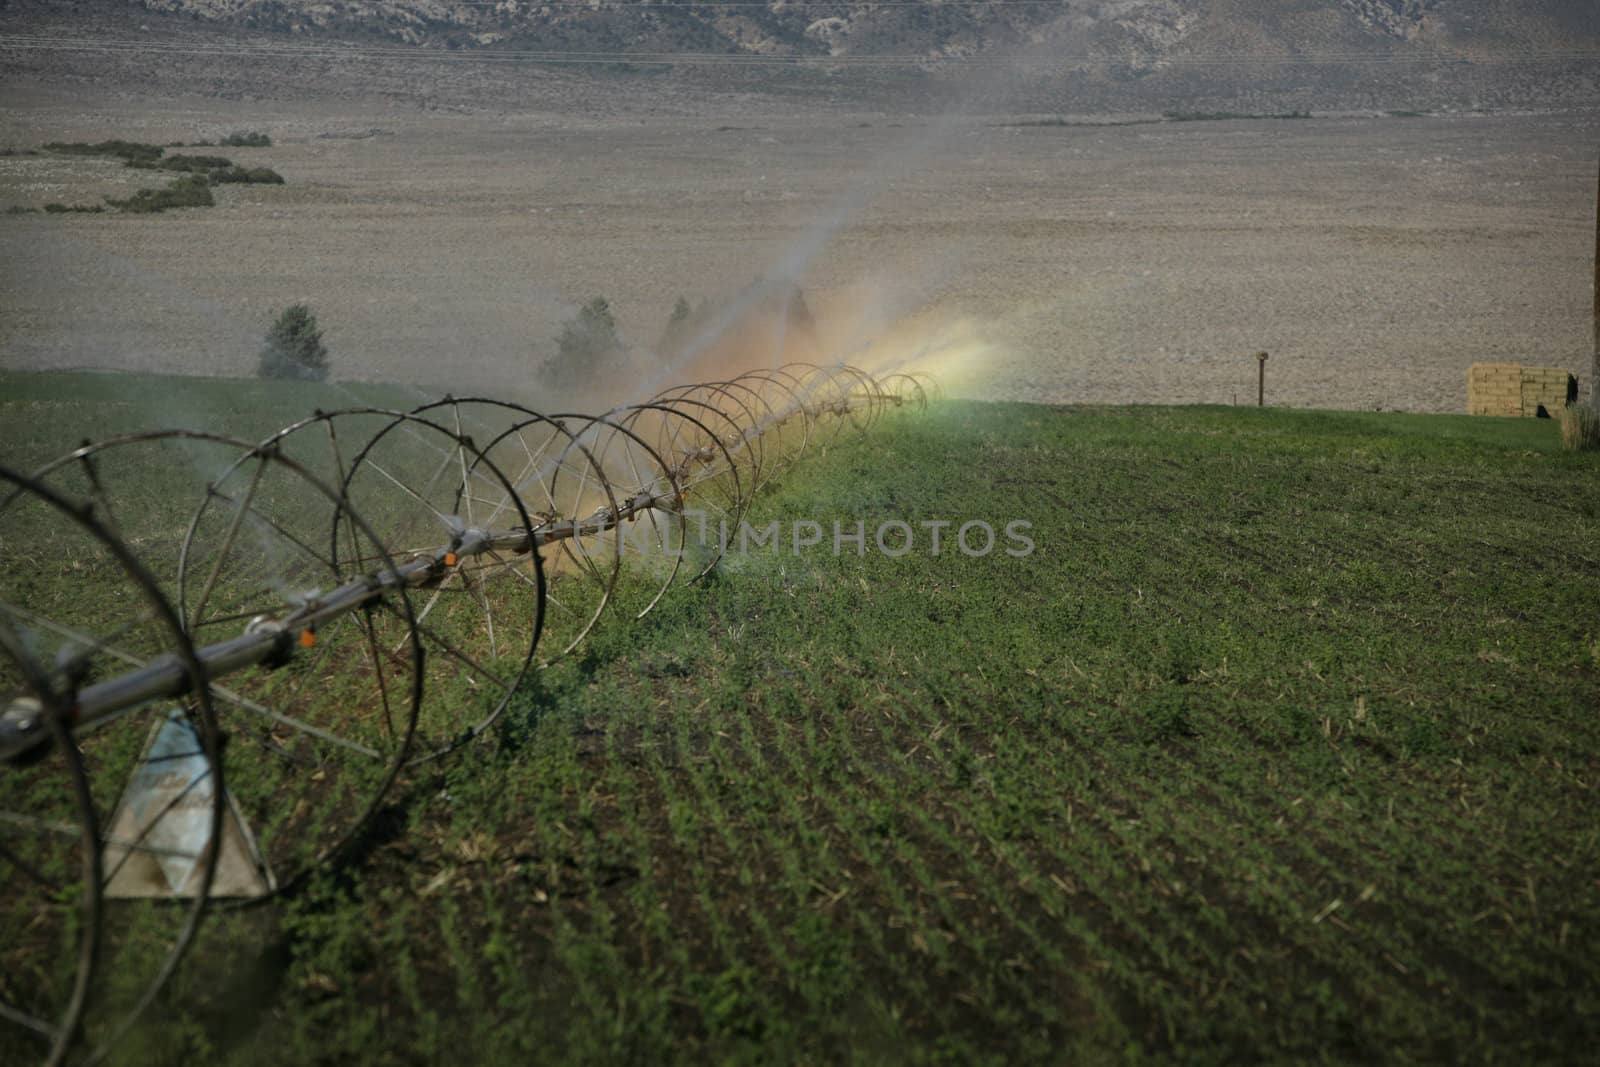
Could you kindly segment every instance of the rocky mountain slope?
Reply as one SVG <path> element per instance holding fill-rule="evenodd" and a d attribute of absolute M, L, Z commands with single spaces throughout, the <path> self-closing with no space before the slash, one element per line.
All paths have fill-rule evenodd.
<path fill-rule="evenodd" d="M 823 0 L 580 0 L 463 2 L 459 0 L 138 0 L 148 10 L 278 32 L 375 34 L 403 42 L 457 48 L 586 45 L 624 51 L 688 50 L 757 55 L 856 56 L 909 55 L 937 58 L 1029 43 L 1081 40 L 1106 53 L 1154 61 L 1179 54 L 1201 40 L 1230 39 L 1268 54 L 1279 49 L 1309 50 L 1332 43 L 1398 46 L 1529 48 L 1600 38 L 1600 6 L 1589 0 L 1218 0 L 1031 0 L 846 3 Z"/>
<path fill-rule="evenodd" d="M 373 55 L 490 61 L 569 74 L 653 72 L 677 85 L 782 87 L 928 102 L 964 78 L 963 99 L 985 106 L 984 80 L 956 74 L 985 66 L 1007 68 L 1004 106 L 1010 110 L 1144 110 L 1189 107 L 1275 112 L 1304 109 L 1569 107 L 1600 104 L 1600 4 L 1590 0 L 949 0 L 844 3 L 825 0 L 222 0 L 0 0 L 0 34 L 24 32 L 176 35 L 278 47 L 344 46 Z M 241 76 L 225 64 L 215 65 L 222 81 Z M 194 49 L 182 63 L 205 65 Z"/>

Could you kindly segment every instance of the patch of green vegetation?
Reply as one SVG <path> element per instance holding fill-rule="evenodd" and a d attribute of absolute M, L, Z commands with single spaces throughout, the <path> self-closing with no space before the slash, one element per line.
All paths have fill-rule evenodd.
<path fill-rule="evenodd" d="M 221 146 L 232 147 L 271 147 L 272 141 L 267 134 L 256 131 L 241 131 L 231 133 L 225 136 L 220 142 Z"/>
<path fill-rule="evenodd" d="M 171 182 L 163 189 L 140 189 L 132 197 L 120 199 L 107 198 L 107 204 L 121 211 L 131 213 L 156 213 L 170 209 L 213 206 L 215 201 L 210 191 L 208 179 L 201 175 L 186 175 Z"/>
<path fill-rule="evenodd" d="M 6 208 L 5 214 L 10 215 L 19 215 L 36 213 L 36 209 L 22 205 L 11 205 Z"/>
<path fill-rule="evenodd" d="M 56 202 L 44 204 L 43 212 L 51 214 L 80 213 L 101 213 L 106 209 L 101 205 L 85 205 L 77 204 L 69 205 Z"/>
<path fill-rule="evenodd" d="M 60 154 L 88 156 L 106 156 L 124 159 L 129 162 L 146 162 L 160 159 L 165 149 L 158 145 L 118 140 L 108 140 L 95 143 L 75 142 L 71 143 L 53 142 L 43 146 L 46 150 Z"/>
<path fill-rule="evenodd" d="M 996 124 L 1002 128 L 1020 128 L 1059 127 L 1079 128 L 1120 127 L 1155 124 L 1165 120 L 1154 118 L 1141 118 L 1117 120 L 1076 120 L 1063 117 L 1053 117 L 1040 119 L 1020 120 Z"/>
<path fill-rule="evenodd" d="M 898 557 L 817 549 L 730 558 L 708 582 L 671 592 L 644 620 L 604 619 L 581 654 L 530 680 L 493 740 L 404 782 L 388 818 L 397 832 L 350 867 L 270 909 L 218 914 L 170 989 L 111 1062 L 662 1062 L 1368 1062 L 1378 1059 L 1574 1062 L 1600 1038 L 1599 843 L 1591 818 L 1600 771 L 1599 468 L 1593 454 L 1563 451 L 1552 421 L 1222 408 L 1057 409 L 1021 404 L 946 403 L 823 442 L 756 500 L 749 521 L 883 522 L 1029 521 L 1036 550 L 1024 559 L 926 548 Z M 172 401 L 249 439 L 336 396 L 316 383 L 202 381 L 0 373 L 0 456 L 15 466 L 71 447 L 84 427 L 101 434 L 151 425 L 137 398 Z"/>
<path fill-rule="evenodd" d="M 1314 117 L 1310 111 L 1297 111 L 1269 114 L 1243 113 L 1228 111 L 1171 111 L 1164 113 L 1164 120 L 1172 122 L 1221 121 L 1234 120 L 1290 120 L 1309 119 Z"/>
<path fill-rule="evenodd" d="M 357 404 L 387 409 L 408 409 L 420 402 L 417 392 L 399 387 L 350 382 L 334 384 L 302 380 L 144 375 L 103 372 L 27 372 L 0 370 L 0 415 L 19 421 L 11 428 L 0 427 L 0 463 L 23 469 L 33 469 L 78 445 L 85 434 L 104 436 L 178 425 L 257 440 L 317 409 L 332 410 Z M 81 410 L 94 413 L 81 423 L 63 412 Z"/>

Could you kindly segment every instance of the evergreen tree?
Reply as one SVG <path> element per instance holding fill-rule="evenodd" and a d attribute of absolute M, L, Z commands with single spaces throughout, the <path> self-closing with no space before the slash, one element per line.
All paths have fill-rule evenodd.
<path fill-rule="evenodd" d="M 277 318 L 268 332 L 259 359 L 258 376 L 268 378 L 322 381 L 328 377 L 328 352 L 315 316 L 306 304 L 294 304 L 284 310 Z"/>
<path fill-rule="evenodd" d="M 815 320 L 802 291 L 798 286 L 792 286 L 788 296 L 786 314 L 789 327 L 804 335 L 815 336 Z"/>
<path fill-rule="evenodd" d="M 690 336 L 694 323 L 698 321 L 695 313 L 686 298 L 680 295 L 677 299 L 665 328 L 656 347 L 658 352 L 664 354 L 675 354 Z"/>
<path fill-rule="evenodd" d="M 539 369 L 540 382 L 547 388 L 565 390 L 587 386 L 620 369 L 625 350 L 617 334 L 615 321 L 605 297 L 596 297 L 580 309 L 573 318 L 564 323 L 557 339 L 557 354 Z"/>

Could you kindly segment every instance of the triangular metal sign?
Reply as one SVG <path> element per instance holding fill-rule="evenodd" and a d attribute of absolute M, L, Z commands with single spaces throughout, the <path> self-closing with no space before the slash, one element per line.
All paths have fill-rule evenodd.
<path fill-rule="evenodd" d="M 215 794 L 210 765 L 188 716 L 175 708 L 154 725 L 139 762 L 119 802 L 105 838 L 101 864 L 106 877 L 104 895 L 111 899 L 195 897 L 203 880 Z M 225 795 L 219 849 L 209 895 L 213 897 L 260 897 L 275 889 L 275 881 L 230 793 Z"/>

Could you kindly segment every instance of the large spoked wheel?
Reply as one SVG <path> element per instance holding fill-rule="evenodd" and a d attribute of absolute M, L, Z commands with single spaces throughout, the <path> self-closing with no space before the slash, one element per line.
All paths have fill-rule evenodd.
<path fill-rule="evenodd" d="M 838 383 L 838 390 L 843 402 L 843 413 L 851 428 L 860 433 L 866 433 L 882 414 L 886 406 L 886 398 L 872 377 L 854 366 L 842 363 L 826 368 L 826 372 L 834 376 Z"/>
<path fill-rule="evenodd" d="M 758 477 L 750 490 L 752 497 L 775 477 L 787 460 L 788 453 L 792 448 L 797 428 L 782 417 L 756 385 L 739 378 L 717 383 L 719 388 L 740 399 L 744 407 L 751 413 L 752 423 L 747 435 L 757 443 L 761 459 Z"/>
<path fill-rule="evenodd" d="M 879 384 L 881 391 L 893 408 L 909 407 L 919 412 L 925 411 L 928 403 L 927 391 L 921 381 L 909 374 L 900 373 L 890 375 L 882 379 Z"/>
<path fill-rule="evenodd" d="M 943 400 L 945 395 L 942 386 L 937 378 L 925 372 L 917 371 L 912 371 L 907 374 L 922 385 L 924 393 L 930 403 Z"/>
<path fill-rule="evenodd" d="M 723 444 L 738 466 L 746 496 L 752 495 L 762 479 L 764 442 L 755 410 L 746 397 L 723 384 L 704 383 L 699 385 L 677 387 L 658 394 L 653 402 L 661 405 L 683 409 L 713 430 L 719 442 Z"/>
<path fill-rule="evenodd" d="M 0 623 L 0 641 L 6 657 L 4 698 L 8 704 L 30 699 L 43 715 L 43 752 L 36 755 L 26 805 L 21 804 L 9 782 L 0 792 L 0 891 L 5 892 L 4 927 L 7 932 L 0 983 L 0 1025 L 7 1027 L 0 1049 L 10 1062 L 31 1062 L 43 1051 L 46 1064 L 61 1064 L 80 1025 L 97 959 L 102 909 L 100 838 L 92 794 L 81 757 L 65 726 L 70 709 L 53 696 L 8 623 Z M 18 906 L 28 908 L 27 919 L 12 913 Z M 45 820 L 34 813 L 48 810 Z M 14 679 L 29 676 L 21 686 Z"/>
<path fill-rule="evenodd" d="M 342 523 L 355 543 L 374 559 L 371 575 L 394 574 L 386 550 L 338 492 L 278 449 L 193 431 L 164 431 L 89 444 L 41 473 L 53 484 L 76 488 L 92 470 L 97 514 L 114 518 L 115 529 L 172 599 L 198 655 L 210 657 L 211 692 L 225 737 L 230 801 L 221 877 L 211 893 L 226 903 L 253 902 L 292 888 L 351 846 L 378 813 L 408 753 L 422 697 L 422 656 L 403 583 L 393 580 L 341 591 L 345 578 L 328 548 L 330 530 Z M 328 611 L 329 603 L 342 603 L 348 610 Z"/>
<path fill-rule="evenodd" d="M 500 470 L 511 487 L 508 494 L 476 462 L 461 469 L 458 510 L 474 526 L 504 528 L 519 520 L 519 505 L 531 524 L 534 546 L 540 548 L 545 581 L 538 665 L 545 668 L 575 650 L 593 629 L 609 606 L 621 570 L 621 552 L 611 530 L 619 499 L 605 473 L 587 446 L 578 441 L 564 418 L 546 416 L 504 401 L 452 399 L 417 410 L 452 424 L 458 434 L 471 429 L 484 461 Z M 519 555 L 496 551 L 485 561 L 484 580 L 526 579 L 527 563 Z"/>
<path fill-rule="evenodd" d="M 780 460 L 784 467 L 791 465 L 803 454 L 811 437 L 813 418 L 798 380 L 781 368 L 745 371 L 737 380 L 746 384 L 762 396 L 777 419 Z"/>
<path fill-rule="evenodd" d="M 531 664 L 542 620 L 543 576 L 537 558 L 524 552 L 508 582 L 486 583 L 480 580 L 493 563 L 482 550 L 484 532 L 459 511 L 464 499 L 508 498 L 507 482 L 466 437 L 413 414 L 384 409 L 358 408 L 317 414 L 283 429 L 256 448 L 257 453 L 282 455 L 337 488 L 306 531 L 307 542 L 335 584 L 360 583 L 393 567 L 408 595 L 373 599 L 359 617 L 370 662 L 408 660 L 416 688 L 402 763 L 416 763 L 441 756 L 478 737 L 502 712 Z M 525 513 L 514 510 L 506 531 L 525 541 Z M 383 686 L 385 675 L 373 672 L 361 680 Z"/>
<path fill-rule="evenodd" d="M 121 1037 L 154 999 L 192 942 L 214 885 L 225 801 L 218 736 L 203 673 L 170 603 L 121 538 L 102 495 L 74 496 L 0 468 L 0 732 L 7 760 L 0 764 L 0 1060 L 10 1063 L 96 1058 Z M 118 707 L 111 679 L 138 663 L 166 666 L 160 698 Z"/>
<path fill-rule="evenodd" d="M 543 561 L 532 538 L 533 521 L 512 482 L 467 436 L 414 414 L 390 413 L 389 422 L 370 437 L 350 461 L 342 491 L 354 514 L 366 516 L 401 568 L 426 568 L 415 585 L 415 631 L 422 645 L 429 697 L 418 720 L 414 763 L 441 757 L 480 736 L 498 720 L 532 668 L 546 618 L 547 586 Z M 332 547 L 347 579 L 360 575 L 373 562 L 339 534 Z M 325 418 L 365 418 L 371 412 L 351 412 Z"/>
<path fill-rule="evenodd" d="M 672 404 L 654 402 L 630 406 L 611 413 L 616 422 L 638 436 L 653 443 L 655 450 L 667 461 L 685 501 L 686 537 L 683 554 L 686 565 L 680 572 L 692 583 L 709 575 L 723 558 L 729 538 L 737 537 L 746 502 L 739 464 L 711 426 L 690 412 L 700 406 L 697 402 L 681 399 Z"/>
<path fill-rule="evenodd" d="M 349 460 L 341 491 L 353 515 L 365 516 L 402 569 L 420 572 L 413 580 L 416 634 L 424 654 L 429 699 L 421 705 L 413 764 L 443 756 L 484 733 L 502 714 L 531 668 L 544 623 L 544 567 L 528 536 L 531 518 L 504 474 L 467 437 L 414 414 L 359 409 L 318 416 L 331 434 L 337 421 L 341 440 L 359 440 L 373 418 L 386 418 Z M 366 572 L 374 559 L 337 530 L 330 548 L 348 582 Z"/>
<path fill-rule="evenodd" d="M 826 368 L 802 364 L 791 365 L 799 381 L 799 389 L 813 415 L 813 441 L 825 447 L 832 442 L 846 425 L 859 429 L 864 421 L 864 416 L 853 408 L 850 394 L 855 382 L 845 376 L 836 368 Z"/>
<path fill-rule="evenodd" d="M 593 459 L 616 501 L 620 520 L 608 536 L 620 569 L 612 601 L 625 617 L 643 618 L 659 601 L 681 572 L 688 536 L 685 490 L 674 467 L 645 439 L 610 417 L 557 415 L 572 432 L 576 443 Z M 567 499 L 580 490 L 563 467 L 553 473 L 550 490 L 557 499 Z"/>

